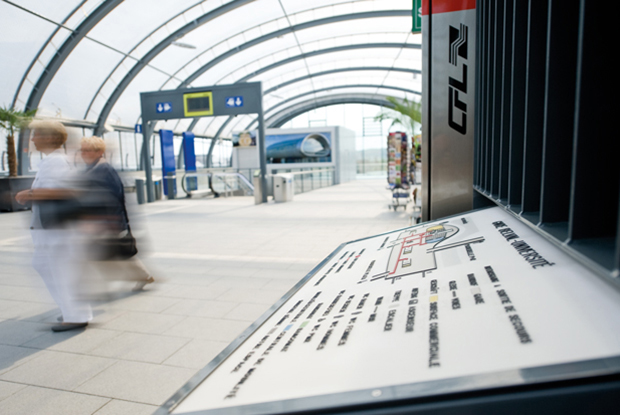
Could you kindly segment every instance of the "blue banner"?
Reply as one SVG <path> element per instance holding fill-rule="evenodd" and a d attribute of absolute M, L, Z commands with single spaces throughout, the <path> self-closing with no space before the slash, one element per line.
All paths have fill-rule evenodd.
<path fill-rule="evenodd" d="M 168 189 L 167 182 L 165 179 L 169 174 L 176 175 L 176 170 L 174 148 L 174 136 L 172 131 L 168 130 L 161 130 L 159 131 L 162 159 L 162 168 L 163 182 L 164 194 L 168 196 Z M 176 184 L 175 182 L 174 194 L 176 195 Z"/>
<path fill-rule="evenodd" d="M 185 172 L 196 172 L 196 159 L 194 142 L 195 136 L 192 132 L 183 132 L 183 147 L 185 166 Z M 186 189 L 189 191 L 198 189 L 197 182 L 197 177 L 190 177 L 186 179 Z"/>

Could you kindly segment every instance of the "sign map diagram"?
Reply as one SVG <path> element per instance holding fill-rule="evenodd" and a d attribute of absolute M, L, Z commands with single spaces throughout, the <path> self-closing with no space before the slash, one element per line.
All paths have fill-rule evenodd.
<path fill-rule="evenodd" d="M 468 248 L 471 244 L 484 242 L 483 236 L 450 244 L 445 242 L 457 234 L 460 230 L 457 226 L 445 223 L 429 227 L 413 229 L 401 232 L 397 237 L 387 245 L 379 249 L 387 249 L 391 250 L 386 269 L 370 278 L 371 282 L 380 279 L 385 279 L 394 281 L 408 275 L 423 273 L 437 268 L 436 251 L 451 249 L 464 246 Z"/>

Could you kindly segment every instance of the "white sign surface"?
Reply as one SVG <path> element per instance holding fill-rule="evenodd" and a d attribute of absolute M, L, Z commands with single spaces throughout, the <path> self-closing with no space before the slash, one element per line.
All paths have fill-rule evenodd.
<path fill-rule="evenodd" d="M 620 355 L 620 293 L 530 229 L 499 208 L 492 208 L 346 244 L 202 382 L 172 413 L 180 413 L 308 397 L 498 372 Z"/>

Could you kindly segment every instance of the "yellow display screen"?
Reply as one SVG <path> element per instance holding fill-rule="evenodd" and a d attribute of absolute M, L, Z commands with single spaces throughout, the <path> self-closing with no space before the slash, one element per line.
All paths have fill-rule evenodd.
<path fill-rule="evenodd" d="M 183 95 L 184 107 L 184 116 L 189 117 L 213 115 L 213 104 L 212 91 L 204 92 L 188 93 Z"/>

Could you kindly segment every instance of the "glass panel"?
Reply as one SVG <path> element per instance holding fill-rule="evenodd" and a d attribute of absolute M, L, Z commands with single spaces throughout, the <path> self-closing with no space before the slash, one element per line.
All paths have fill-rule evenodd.
<path fill-rule="evenodd" d="M 195 140 L 196 165 L 197 168 L 205 168 L 207 165 L 207 156 L 211 141 L 210 139 L 200 138 L 197 137 Z"/>
<path fill-rule="evenodd" d="M 0 25 L 0 55 L 2 59 L 2 82 L 0 82 L 0 105 L 7 106 L 11 105 L 17 87 L 29 65 L 45 41 L 57 26 L 52 24 L 4 2 L 0 2 L 0 14 L 2 21 Z"/>
<path fill-rule="evenodd" d="M 41 115 L 55 115 L 59 113 L 62 118 L 83 119 L 86 110 L 99 85 L 120 59 L 121 55 L 88 39 L 83 39 L 69 56 L 56 74 L 41 100 Z"/>
<path fill-rule="evenodd" d="M 177 14 L 199 2 L 195 0 L 177 0 L 173 2 L 166 0 L 134 0 L 123 2 L 113 10 L 90 32 L 88 36 L 127 53 L 137 44 L 164 22 Z M 168 27 L 173 30 L 179 27 Z"/>
<path fill-rule="evenodd" d="M 18 5 L 59 23 L 63 21 L 69 14 L 73 10 L 81 3 L 81 0 L 64 0 L 60 2 L 33 0 L 20 0 Z M 5 15 L 4 12 L 1 13 L 4 19 Z M 95 3 L 99 3 L 102 1 L 100 0 Z"/>
<path fill-rule="evenodd" d="M 344 21 L 330 24 L 322 25 L 316 28 L 297 31 L 297 37 L 302 44 L 314 41 L 319 37 L 316 32 L 318 29 L 321 38 L 337 37 L 360 33 L 374 33 L 393 32 L 395 28 L 403 28 L 411 26 L 411 17 L 378 17 L 378 18 L 354 20 Z"/>
<path fill-rule="evenodd" d="M 113 131 L 103 134 L 103 138 L 106 145 L 105 157 L 107 162 L 111 165 L 118 170 L 123 170 L 122 160 L 122 156 L 120 147 L 119 136 L 119 132 Z"/>
<path fill-rule="evenodd" d="M 81 22 L 97 8 L 105 0 L 87 0 L 80 8 L 77 12 L 70 16 L 65 25 L 66 26 L 73 29 L 77 28 Z M 55 6 L 57 2 L 40 2 L 43 3 L 47 3 L 50 7 Z"/>
<path fill-rule="evenodd" d="M 140 119 L 140 93 L 157 89 L 156 85 L 161 85 L 165 80 L 165 75 L 152 69 L 147 67 L 141 71 L 134 81 L 128 87 L 121 96 L 112 110 L 107 121 L 118 125 L 134 125 Z"/>

